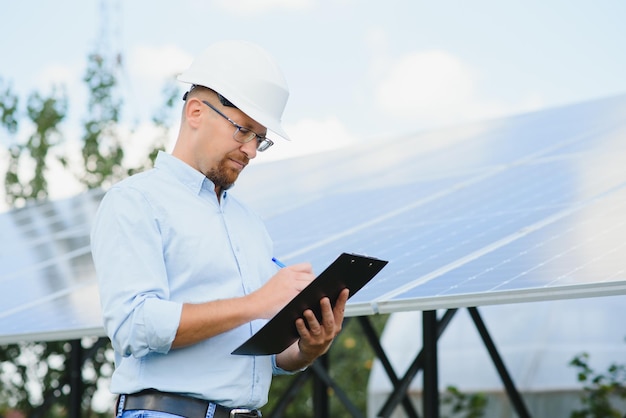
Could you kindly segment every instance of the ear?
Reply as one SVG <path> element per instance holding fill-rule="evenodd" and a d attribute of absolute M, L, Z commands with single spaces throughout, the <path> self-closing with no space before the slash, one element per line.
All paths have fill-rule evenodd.
<path fill-rule="evenodd" d="M 185 105 L 184 112 L 187 123 L 190 127 L 195 129 L 199 127 L 203 121 L 203 117 L 206 113 L 203 112 L 205 105 L 197 98 L 188 98 L 187 102 Z"/>

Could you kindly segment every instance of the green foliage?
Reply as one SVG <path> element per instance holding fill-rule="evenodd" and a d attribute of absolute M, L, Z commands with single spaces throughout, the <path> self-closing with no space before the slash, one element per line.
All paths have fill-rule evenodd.
<path fill-rule="evenodd" d="M 14 134 L 17 130 L 18 126 L 17 117 L 16 113 L 17 113 L 19 98 L 12 91 L 11 85 L 3 86 L 4 82 L 0 77 L 0 124 L 6 128 L 9 132 Z"/>
<path fill-rule="evenodd" d="M 578 370 L 578 381 L 584 384 L 584 389 L 581 401 L 583 405 L 582 409 L 572 412 L 571 418 L 620 418 L 624 417 L 624 411 L 620 411 L 611 404 L 611 397 L 622 399 L 626 399 L 626 364 L 611 364 L 604 374 L 595 372 L 589 365 L 589 357 L 588 353 L 584 353 L 575 357 L 569 364 Z"/>
<path fill-rule="evenodd" d="M 446 391 L 441 398 L 441 404 L 449 407 L 453 415 L 449 417 L 441 417 L 444 418 L 479 418 L 484 417 L 484 410 L 488 401 L 485 395 L 480 393 L 468 395 L 461 392 L 454 386 L 448 386 Z"/>
<path fill-rule="evenodd" d="M 59 125 L 66 116 L 67 106 L 67 99 L 64 92 L 58 93 L 55 88 L 49 97 L 44 97 L 37 93 L 30 94 L 27 105 L 27 116 L 35 127 L 34 131 L 25 142 L 13 141 L 8 147 L 9 154 L 8 167 L 5 177 L 5 190 L 7 203 L 13 206 L 23 205 L 27 200 L 45 198 L 48 194 L 48 187 L 46 176 L 48 163 L 47 158 L 52 149 L 63 141 L 59 131 Z M 18 128 L 17 110 L 18 100 L 8 87 L 0 98 L 0 108 L 2 112 L 2 125 L 11 133 L 15 133 Z M 26 166 L 30 170 L 24 170 Z"/>

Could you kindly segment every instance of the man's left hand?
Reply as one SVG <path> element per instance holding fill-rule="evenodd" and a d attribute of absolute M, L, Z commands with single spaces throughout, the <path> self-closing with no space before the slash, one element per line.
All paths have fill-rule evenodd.
<path fill-rule="evenodd" d="M 344 317 L 345 306 L 349 296 L 349 289 L 344 289 L 340 294 L 333 309 L 330 300 L 326 297 L 320 301 L 321 311 L 321 323 L 317 318 L 311 309 L 307 310 L 303 313 L 303 318 L 297 319 L 295 324 L 300 337 L 299 341 L 277 356 L 278 366 L 286 370 L 296 370 L 307 366 L 320 356 L 326 353 L 330 347 L 334 339 L 341 330 Z"/>

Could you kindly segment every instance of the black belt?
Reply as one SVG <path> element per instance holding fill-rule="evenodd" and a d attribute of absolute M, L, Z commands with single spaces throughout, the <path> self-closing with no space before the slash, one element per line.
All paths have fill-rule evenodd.
<path fill-rule="evenodd" d="M 163 412 L 177 415 L 189 418 L 206 418 L 208 409 L 214 407 L 213 418 L 257 418 L 261 417 L 260 411 L 246 408 L 229 408 L 207 401 L 187 396 L 162 392 L 154 390 L 145 390 L 137 393 L 125 395 L 123 410 L 149 410 Z"/>

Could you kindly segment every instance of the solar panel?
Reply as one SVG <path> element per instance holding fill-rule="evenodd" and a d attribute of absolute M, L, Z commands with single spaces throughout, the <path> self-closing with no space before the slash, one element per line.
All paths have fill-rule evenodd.
<path fill-rule="evenodd" d="M 287 262 L 310 261 L 319 273 L 342 252 L 365 254 L 391 261 L 381 273 L 350 300 L 346 313 L 354 315 L 594 296 L 626 293 L 626 217 L 626 173 L 622 161 L 626 151 L 626 95 L 602 100 L 389 140 L 365 141 L 345 149 L 283 161 L 250 164 L 232 192 L 251 204 L 265 219 L 275 242 L 275 255 Z M 82 335 L 103 335 L 94 273 L 89 254 L 88 233 L 101 193 L 95 190 L 70 199 L 34 205 L 0 215 L 0 226 L 3 237 L 0 247 L 0 343 L 22 340 L 73 338 Z"/>
<path fill-rule="evenodd" d="M 0 215 L 0 229 L 2 233 L 0 248 L 0 344 L 21 341 L 53 340 L 78 338 L 86 335 L 103 336 L 97 287 L 89 246 L 89 231 L 92 219 L 101 197 L 101 191 L 93 191 L 67 199 L 33 204 Z"/>
<path fill-rule="evenodd" d="M 347 153 L 320 155 L 319 170 L 310 174 L 326 178 L 329 191 L 314 190 L 315 199 L 271 217 L 268 222 L 272 234 L 281 238 L 276 243 L 277 253 L 287 261 L 311 260 L 318 269 L 341 250 L 377 256 L 391 261 L 381 274 L 351 299 L 346 313 L 353 315 L 517 302 L 626 293 L 626 249 L 623 245 L 626 174 L 621 161 L 626 149 L 626 98 L 622 97 L 521 116 L 467 129 L 467 137 L 425 154 L 411 153 L 424 138 L 420 136 L 388 144 L 366 144 L 358 149 L 354 160 L 346 159 Z M 347 192 L 343 178 L 328 166 L 338 165 L 337 160 L 343 161 L 345 177 L 356 186 Z M 374 168 L 361 162 L 368 159 L 378 161 Z M 279 179 L 279 174 L 267 166 L 266 171 Z M 322 161 L 324 156 L 330 161 L 325 167 Z M 463 137 L 458 129 L 451 134 Z M 261 168 L 256 177 L 264 178 Z M 290 197 L 297 199 L 298 191 Z"/>

